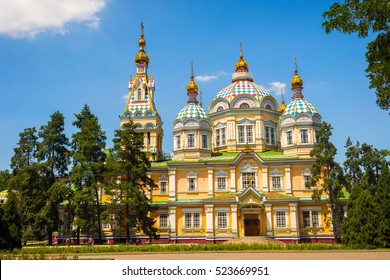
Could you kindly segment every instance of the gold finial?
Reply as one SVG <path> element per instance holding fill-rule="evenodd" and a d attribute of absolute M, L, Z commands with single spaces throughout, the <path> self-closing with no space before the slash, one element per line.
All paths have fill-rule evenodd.
<path fill-rule="evenodd" d="M 139 52 L 136 56 L 135 59 L 135 63 L 138 64 L 148 64 L 150 60 L 149 59 L 145 52 L 145 48 L 146 42 L 144 38 L 144 25 L 142 20 L 141 25 L 141 31 L 140 38 L 138 42 L 140 49 L 139 47 Z"/>
<path fill-rule="evenodd" d="M 286 106 L 284 102 L 284 94 L 283 89 L 281 89 L 282 91 L 282 103 L 280 107 L 280 113 L 283 114 L 286 108 Z"/>
<path fill-rule="evenodd" d="M 195 82 L 194 79 L 194 73 L 193 66 L 193 62 L 191 62 L 191 70 L 190 81 L 186 88 L 187 88 L 187 92 L 190 93 L 197 93 L 198 91 L 198 87 Z"/>
<path fill-rule="evenodd" d="M 244 60 L 243 56 L 242 47 L 242 41 L 240 41 L 240 56 L 239 60 L 236 64 L 236 71 L 242 70 L 247 71 L 248 71 L 248 63 Z"/>
<path fill-rule="evenodd" d="M 292 88 L 302 87 L 303 86 L 303 82 L 298 73 L 298 69 L 296 59 L 296 55 L 294 55 L 294 74 L 292 80 L 291 79 L 291 84 Z"/>
<path fill-rule="evenodd" d="M 250 146 L 248 143 L 247 143 L 243 150 L 244 153 L 250 153 L 254 151 Z"/>
<path fill-rule="evenodd" d="M 144 34 L 144 24 L 142 20 L 141 22 L 141 36 L 145 35 Z"/>

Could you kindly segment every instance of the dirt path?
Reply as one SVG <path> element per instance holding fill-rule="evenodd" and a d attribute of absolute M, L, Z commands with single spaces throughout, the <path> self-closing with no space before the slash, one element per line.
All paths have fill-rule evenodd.
<path fill-rule="evenodd" d="M 157 254 L 153 253 L 131 254 L 85 254 L 79 255 L 79 259 L 101 259 L 124 260 L 390 260 L 390 250 L 388 251 L 320 251 L 298 252 L 231 252 L 209 253 L 163 253 Z"/>

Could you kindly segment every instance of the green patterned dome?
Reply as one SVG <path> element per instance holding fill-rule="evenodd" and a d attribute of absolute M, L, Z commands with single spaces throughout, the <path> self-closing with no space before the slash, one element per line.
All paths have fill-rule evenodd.
<path fill-rule="evenodd" d="M 179 112 L 176 118 L 176 120 L 180 120 L 183 121 L 189 119 L 195 119 L 197 120 L 206 119 L 208 118 L 207 114 L 203 108 L 199 105 L 194 103 L 189 103 Z"/>

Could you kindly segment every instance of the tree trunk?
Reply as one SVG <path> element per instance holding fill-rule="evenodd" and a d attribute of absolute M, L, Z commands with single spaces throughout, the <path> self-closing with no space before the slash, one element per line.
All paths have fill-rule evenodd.
<path fill-rule="evenodd" d="M 96 200 L 97 214 L 98 232 L 98 244 L 101 244 L 102 239 L 101 226 L 101 216 L 100 205 L 100 201 L 99 196 L 98 189 L 96 186 L 95 190 Z"/>

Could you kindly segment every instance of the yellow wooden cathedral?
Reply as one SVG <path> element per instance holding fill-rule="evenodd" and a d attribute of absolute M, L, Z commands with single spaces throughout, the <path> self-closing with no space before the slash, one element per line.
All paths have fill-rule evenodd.
<path fill-rule="evenodd" d="M 121 124 L 132 118 L 139 133 L 143 133 L 145 151 L 153 162 L 149 174 L 159 187 L 147 193 L 153 204 L 158 206 L 158 210 L 151 214 L 156 220 L 160 235 L 160 242 L 220 242 L 239 237 L 250 236 L 265 236 L 286 242 L 330 242 L 333 238 L 332 229 L 328 222 L 329 216 L 327 203 L 312 201 L 312 189 L 305 187 L 305 182 L 310 178 L 310 168 L 313 163 L 310 152 L 316 142 L 316 132 L 321 124 L 321 116 L 302 94 L 303 82 L 296 68 L 291 81 L 292 99 L 288 105 L 278 103 L 265 88 L 255 83 L 241 49 L 230 84 L 217 93 L 207 110 L 198 101 L 199 90 L 194 78 L 193 69 L 186 89 L 188 98 L 187 104 L 178 112 L 173 122 L 173 157 L 169 160 L 162 160 L 162 141 L 163 137 L 162 122 L 154 103 L 154 77 L 147 75 L 149 59 L 145 52 L 145 43 L 143 29 L 139 42 L 139 52 L 135 58 L 137 72 L 135 77 L 130 79 L 128 102 L 121 119 Z"/>

